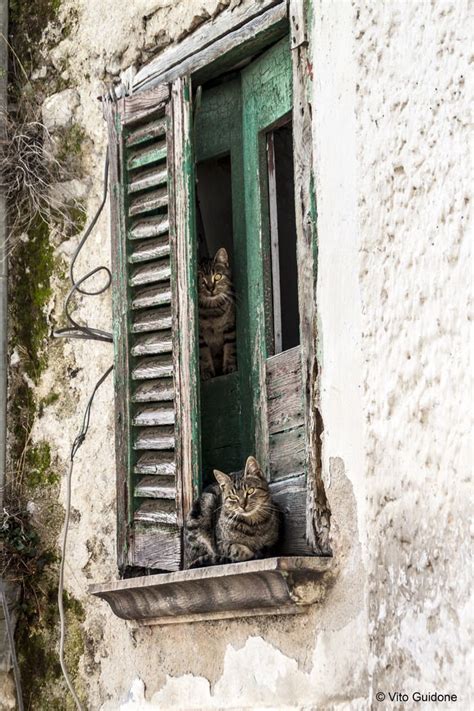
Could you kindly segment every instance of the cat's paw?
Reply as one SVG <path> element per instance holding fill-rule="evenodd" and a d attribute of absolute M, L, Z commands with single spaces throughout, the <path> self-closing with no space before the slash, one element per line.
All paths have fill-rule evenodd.
<path fill-rule="evenodd" d="M 244 545 L 238 544 L 232 544 L 229 548 L 229 557 L 232 562 L 241 562 L 245 561 L 250 560 L 254 557 L 254 551 Z"/>
<path fill-rule="evenodd" d="M 202 370 L 200 376 L 202 381 L 206 381 L 209 380 L 214 377 L 214 373 L 213 373 L 209 370 Z"/>
<path fill-rule="evenodd" d="M 229 364 L 228 364 L 224 367 L 223 372 L 224 374 L 228 374 L 237 371 L 237 367 L 236 363 L 231 363 Z"/>

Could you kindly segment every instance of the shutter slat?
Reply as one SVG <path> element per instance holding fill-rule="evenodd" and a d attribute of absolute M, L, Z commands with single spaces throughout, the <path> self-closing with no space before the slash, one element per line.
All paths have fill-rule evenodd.
<path fill-rule="evenodd" d="M 173 427 L 152 427 L 139 430 L 134 442 L 134 449 L 139 450 L 163 450 L 174 449 L 175 444 L 174 429 Z"/>
<path fill-rule="evenodd" d="M 133 268 L 129 282 L 131 286 L 139 286 L 147 284 L 166 280 L 170 278 L 171 274 L 171 268 L 169 260 L 164 259 L 145 266 Z"/>
<path fill-rule="evenodd" d="M 133 246 L 132 252 L 129 257 L 129 262 L 133 264 L 163 257 L 170 255 L 170 247 L 168 237 L 161 237 L 161 238 L 144 242 L 139 242 Z"/>
<path fill-rule="evenodd" d="M 166 158 L 167 152 L 166 141 L 164 141 L 152 146 L 135 151 L 130 151 L 127 163 L 127 169 L 132 170 L 161 161 Z"/>
<path fill-rule="evenodd" d="M 129 210 L 129 215 L 131 217 L 153 211 L 167 206 L 168 202 L 168 193 L 166 188 L 160 189 L 143 194 L 131 200 Z"/>
<path fill-rule="evenodd" d="M 134 316 L 131 328 L 133 333 L 137 333 L 160 330 L 166 329 L 170 329 L 172 325 L 172 320 L 171 309 L 167 307 L 159 309 L 155 309 L 141 313 L 140 312 Z"/>
<path fill-rule="evenodd" d="M 136 291 L 131 304 L 131 308 L 135 310 L 136 309 L 148 308 L 156 306 L 167 305 L 171 304 L 171 285 L 168 284 L 163 286 L 147 288 Z"/>
<path fill-rule="evenodd" d="M 132 420 L 133 425 L 138 426 L 145 426 L 168 425 L 174 424 L 175 420 L 174 406 L 154 405 L 153 407 L 149 407 L 138 410 Z"/>
<path fill-rule="evenodd" d="M 132 395 L 132 402 L 138 403 L 153 402 L 163 402 L 172 401 L 174 398 L 174 384 L 172 378 L 153 381 L 146 381 L 137 385 Z"/>
<path fill-rule="evenodd" d="M 166 132 L 166 127 L 167 123 L 166 116 L 163 116 L 131 131 L 125 141 L 125 145 L 129 147 L 146 142 L 152 139 L 164 136 Z"/>
<path fill-rule="evenodd" d="M 145 523 L 165 524 L 172 525 L 177 523 L 176 505 L 174 501 L 169 501 L 165 499 L 160 500 L 146 501 L 135 511 L 134 520 L 138 522 Z"/>
<path fill-rule="evenodd" d="M 172 352 L 173 343 L 171 331 L 159 331 L 143 336 L 139 336 L 135 339 L 135 343 L 132 347 L 131 352 L 133 356 L 145 356 L 169 353 Z"/>
<path fill-rule="evenodd" d="M 168 175 L 167 166 L 158 166 L 158 167 L 141 171 L 138 171 L 132 174 L 131 179 L 128 185 L 128 193 L 131 194 L 151 188 L 160 186 L 167 183 Z"/>
<path fill-rule="evenodd" d="M 142 454 L 136 463 L 134 469 L 134 473 L 144 475 L 167 476 L 174 476 L 176 472 L 176 465 L 174 452 L 158 452 L 154 451 Z"/>
<path fill-rule="evenodd" d="M 132 371 L 132 380 L 163 378 L 173 376 L 173 361 L 171 356 L 166 355 L 164 356 L 158 356 L 154 358 L 144 358 L 140 359 L 135 367 Z"/>
<path fill-rule="evenodd" d="M 167 214 L 165 215 L 159 215 L 149 218 L 144 218 L 132 223 L 131 228 L 128 233 L 128 237 L 132 240 L 158 236 L 167 233 L 169 229 L 169 219 Z"/>
<path fill-rule="evenodd" d="M 135 488 L 134 495 L 138 498 L 154 498 L 174 500 L 176 495 L 176 488 L 172 479 L 170 484 L 166 481 L 162 482 L 161 478 L 152 476 L 142 478 Z"/>

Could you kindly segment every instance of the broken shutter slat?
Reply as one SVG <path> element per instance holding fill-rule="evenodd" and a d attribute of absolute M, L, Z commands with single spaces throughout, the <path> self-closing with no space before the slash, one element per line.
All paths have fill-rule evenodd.
<path fill-rule="evenodd" d="M 121 473 L 121 485 L 124 492 L 118 524 L 126 533 L 121 532 L 121 567 L 131 566 L 168 570 L 179 570 L 182 559 L 182 527 L 181 473 L 176 434 L 181 425 L 177 402 L 186 400 L 188 394 L 177 392 L 180 387 L 178 341 L 178 298 L 176 272 L 176 241 L 170 233 L 170 223 L 174 224 L 171 158 L 174 152 L 172 112 L 168 85 L 120 101 L 113 118 L 119 165 L 114 171 L 113 193 L 121 196 L 114 206 L 116 213 L 114 275 L 114 293 L 120 296 L 115 313 L 120 315 L 120 323 L 115 332 L 116 351 L 119 355 L 116 391 L 122 414 L 117 418 L 118 440 L 117 460 Z"/>

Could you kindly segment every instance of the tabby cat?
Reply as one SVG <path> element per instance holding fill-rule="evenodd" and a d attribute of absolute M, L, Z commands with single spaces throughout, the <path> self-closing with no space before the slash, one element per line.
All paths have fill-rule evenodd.
<path fill-rule="evenodd" d="M 259 465 L 254 457 L 248 457 L 244 471 L 229 475 L 214 469 L 214 476 L 218 482 L 208 486 L 194 503 L 185 523 L 185 554 L 188 567 L 197 567 L 222 563 L 245 561 L 255 558 L 260 558 L 269 553 L 278 541 L 281 521 L 279 509 L 272 500 L 268 485 Z"/>
<path fill-rule="evenodd" d="M 200 370 L 202 380 L 207 380 L 218 375 L 230 373 L 236 370 L 235 315 L 235 299 L 228 255 L 225 248 L 220 248 L 212 259 L 205 259 L 200 262 L 198 272 L 199 329 L 200 339 Z"/>

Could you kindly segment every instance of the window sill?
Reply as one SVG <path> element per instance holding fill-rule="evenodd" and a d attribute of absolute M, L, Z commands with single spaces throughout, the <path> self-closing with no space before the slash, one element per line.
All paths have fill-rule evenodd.
<path fill-rule="evenodd" d="M 332 557 L 296 557 L 280 557 L 132 578 L 89 586 L 89 592 L 107 601 L 115 614 L 122 619 L 134 621 L 140 626 L 156 624 L 167 624 L 274 614 L 295 614 L 307 611 L 308 606 L 320 599 L 321 589 L 317 583 L 323 573 L 331 569 Z"/>

